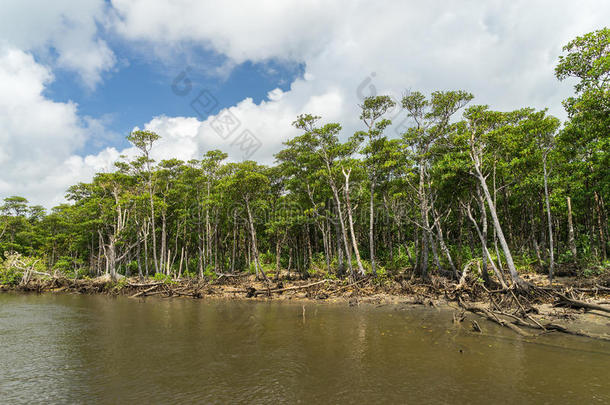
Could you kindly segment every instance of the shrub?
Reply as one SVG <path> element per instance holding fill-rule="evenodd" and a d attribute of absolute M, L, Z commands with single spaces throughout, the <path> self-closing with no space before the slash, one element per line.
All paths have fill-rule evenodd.
<path fill-rule="evenodd" d="M 153 280 L 162 282 L 166 284 L 172 284 L 176 282 L 172 280 L 171 276 L 163 274 L 164 273 L 155 273 L 154 277 L 153 275 Z"/>

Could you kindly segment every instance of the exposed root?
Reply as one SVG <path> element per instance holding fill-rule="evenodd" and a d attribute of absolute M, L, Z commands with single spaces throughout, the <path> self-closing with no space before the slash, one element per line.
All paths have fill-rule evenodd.
<path fill-rule="evenodd" d="M 597 304 L 594 304 L 582 301 L 569 298 L 563 294 L 557 292 L 557 295 L 560 299 L 562 304 L 569 306 L 573 308 L 582 308 L 592 310 L 596 310 L 604 312 L 610 313 L 610 309 Z"/>

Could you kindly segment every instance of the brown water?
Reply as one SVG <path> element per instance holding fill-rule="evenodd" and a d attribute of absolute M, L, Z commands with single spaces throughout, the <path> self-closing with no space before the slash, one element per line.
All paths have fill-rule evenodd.
<path fill-rule="evenodd" d="M 305 316 L 302 304 L 214 300 L 150 299 L 143 301 L 97 296 L 0 294 L 0 403 L 193 403 L 428 403 L 610 403 L 610 344 L 566 336 L 548 336 L 529 342 L 494 326 L 480 321 L 485 331 L 483 336 L 470 333 L 467 325 L 458 330 L 451 323 L 451 312 L 432 309 L 358 306 L 305 303 Z"/>

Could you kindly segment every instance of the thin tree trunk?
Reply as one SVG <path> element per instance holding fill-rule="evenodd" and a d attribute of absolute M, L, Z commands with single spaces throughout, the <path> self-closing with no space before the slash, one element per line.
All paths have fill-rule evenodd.
<path fill-rule="evenodd" d="M 601 251 L 602 260 L 605 260 L 607 256 L 606 249 L 606 243 L 602 218 L 603 217 L 599 194 L 595 190 L 594 194 L 595 204 L 595 209 L 597 216 L 597 220 L 599 235 L 599 239 Z"/>
<path fill-rule="evenodd" d="M 376 274 L 375 249 L 374 251 L 374 189 L 375 183 L 372 179 L 370 187 L 370 197 L 369 228 L 369 240 L 370 254 L 371 268 L 373 276 L 377 275 Z"/>
<path fill-rule="evenodd" d="M 469 218 L 473 224 L 476 231 L 479 237 L 482 246 L 483 254 L 483 260 L 488 259 L 491 266 L 502 287 L 502 288 L 506 288 L 506 284 L 502 275 L 498 268 L 496 266 L 488 250 L 486 245 L 486 241 L 483 234 L 480 229 L 470 210 L 468 206 L 466 211 Z M 487 276 L 483 276 L 484 278 Z"/>
<path fill-rule="evenodd" d="M 278 237 L 276 235 L 276 279 L 279 279 L 280 269 L 280 265 L 281 243 Z"/>
<path fill-rule="evenodd" d="M 354 230 L 352 212 L 349 190 L 349 179 L 351 172 L 351 168 L 347 171 L 343 170 L 343 172 L 345 179 L 345 190 L 347 210 L 351 237 L 352 243 L 356 258 L 360 276 L 365 276 L 365 271 L 362 264 L 356 239 Z"/>
<path fill-rule="evenodd" d="M 438 270 L 439 270 L 439 274 L 442 274 L 443 270 L 441 266 L 439 257 L 436 245 L 436 242 L 433 237 L 433 235 L 430 231 L 429 236 L 429 242 L 433 253 L 433 257 Z"/>
<path fill-rule="evenodd" d="M 571 203 L 571 199 L 568 195 L 567 199 L 568 217 L 568 234 L 569 244 L 572 255 L 574 262 L 577 258 L 577 250 L 575 241 L 575 237 L 573 223 L 573 219 Z"/>
<path fill-rule="evenodd" d="M 256 277 L 259 278 L 259 271 L 262 275 L 264 280 L 269 281 L 264 271 L 260 265 L 256 237 L 256 231 L 254 225 L 250 207 L 248 199 L 246 201 L 246 205 L 252 240 L 252 248 L 255 262 L 256 270 Z"/>
<path fill-rule="evenodd" d="M 237 236 L 237 227 L 235 221 L 236 214 L 234 210 L 233 232 L 233 243 L 232 247 L 231 266 L 231 273 L 234 273 L 235 267 L 236 250 Z"/>
<path fill-rule="evenodd" d="M 344 252 L 341 245 L 342 241 L 341 239 L 342 235 L 339 224 L 338 225 L 335 221 L 336 242 L 336 246 L 338 265 L 337 274 L 339 275 L 343 275 L 345 271 L 343 252 Z"/>
<path fill-rule="evenodd" d="M 451 254 L 449 250 L 444 241 L 442 229 L 440 223 L 440 219 L 439 215 L 435 211 L 435 227 L 437 231 L 437 236 L 439 243 L 441 249 L 447 258 L 448 262 L 455 277 L 459 279 L 460 276 L 458 271 L 453 262 Z"/>
<path fill-rule="evenodd" d="M 184 245 L 183 247 L 182 245 L 180 258 L 179 265 L 178 279 L 180 279 L 182 275 L 182 270 L 184 255 Z"/>
<path fill-rule="evenodd" d="M 149 261 L 148 242 L 148 231 L 144 236 L 144 250 L 145 274 L 147 278 L 149 275 Z M 148 225 L 145 226 L 148 227 Z"/>
<path fill-rule="evenodd" d="M 550 254 L 549 277 L 549 282 L 551 285 L 553 280 L 554 262 L 554 245 L 552 227 L 552 223 L 550 207 L 550 201 L 548 187 L 547 160 L 547 151 L 543 155 L 543 168 L 544 182 L 545 200 L 546 206 L 548 227 L 549 245 Z"/>
<path fill-rule="evenodd" d="M 137 260 L 138 272 L 138 277 L 142 277 L 141 255 L 141 243 L 139 242 L 138 241 L 136 255 Z"/>
<path fill-rule="evenodd" d="M 487 246 L 488 234 L 488 228 L 487 213 L 485 203 L 481 193 L 480 187 L 477 186 L 476 190 L 477 192 L 477 198 L 479 203 L 479 207 L 481 214 L 482 228 L 481 232 L 479 236 L 480 237 L 483 250 L 482 259 L 482 274 L 485 284 L 489 286 L 490 282 L 489 277 L 487 266 L 487 261 L 489 254 Z M 492 262 L 491 257 L 489 257 L 490 264 Z M 496 272 L 497 277 L 499 272 Z M 503 278 L 501 282 L 503 282 Z M 478 227 L 477 230 L 478 233 Z"/>
<path fill-rule="evenodd" d="M 151 216 L 153 251 L 153 257 L 156 274 L 159 272 L 159 264 L 157 254 L 156 234 L 154 202 L 152 186 L 152 173 L 149 167 L 149 196 L 151 207 Z"/>
<path fill-rule="evenodd" d="M 507 242 L 501 227 L 495 205 L 494 205 L 484 177 L 478 164 L 475 163 L 475 167 L 476 173 L 484 193 L 485 198 L 489 207 L 495 229 L 496 229 L 498 239 L 504 253 L 510 275 L 513 282 L 520 288 L 528 288 L 527 284 L 518 274 Z"/>
<path fill-rule="evenodd" d="M 166 214 L 163 210 L 161 217 L 162 221 L 161 238 L 161 261 L 162 265 L 166 263 L 166 257 L 170 256 L 166 254 L 167 244 L 166 246 L 167 241 L 166 224 Z M 166 268 L 166 272 L 167 274 L 167 270 Z"/>
<path fill-rule="evenodd" d="M 427 198 L 424 187 L 425 173 L 423 165 L 423 162 L 420 162 L 419 175 L 419 185 L 418 190 L 420 205 L 420 214 L 423 227 L 421 241 L 422 241 L 421 260 L 419 265 L 420 267 L 420 273 L 423 278 L 427 278 L 428 266 L 428 252 L 429 248 L 428 243 L 429 238 L 428 235 L 428 209 Z"/>
<path fill-rule="evenodd" d="M 341 205 L 339 197 L 337 187 L 331 179 L 330 183 L 332 192 L 334 197 L 339 219 L 343 241 L 344 246 L 347 257 L 349 272 L 350 270 L 350 276 L 354 279 L 354 275 L 351 257 L 351 250 L 349 246 L 346 227 L 341 208 Z M 330 175 L 330 168 L 329 171 L 329 177 Z"/>
<path fill-rule="evenodd" d="M 537 259 L 538 265 L 542 267 L 542 259 L 540 249 L 540 247 L 538 243 L 538 238 L 535 223 L 535 219 L 532 212 L 531 205 L 528 209 L 530 216 L 531 230 L 531 234 L 532 242 L 535 252 Z"/>

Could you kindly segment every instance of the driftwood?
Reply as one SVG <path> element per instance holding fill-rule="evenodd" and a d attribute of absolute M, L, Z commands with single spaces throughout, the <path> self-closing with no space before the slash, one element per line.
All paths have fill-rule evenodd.
<path fill-rule="evenodd" d="M 581 308 L 600 311 L 610 313 L 610 308 L 603 307 L 600 305 L 589 303 L 582 301 L 569 298 L 561 293 L 557 293 L 557 295 L 560 299 L 562 303 L 573 308 Z"/>
<path fill-rule="evenodd" d="M 287 291 L 291 291 L 309 288 L 310 287 L 322 284 L 333 280 L 325 279 L 320 281 L 300 286 L 296 286 L 281 288 L 254 291 L 254 296 L 264 294 L 279 293 Z"/>
<path fill-rule="evenodd" d="M 217 281 L 218 280 L 223 277 L 232 278 L 237 278 L 250 276 L 252 274 L 248 273 L 230 274 L 216 273 L 218 277 Z"/>
<path fill-rule="evenodd" d="M 590 292 L 597 293 L 601 291 L 607 292 L 610 291 L 610 287 L 606 287 L 596 284 L 595 287 L 591 288 L 574 288 L 575 291 L 582 292 Z"/>
<path fill-rule="evenodd" d="M 149 288 L 139 292 L 129 297 L 130 298 L 136 298 L 142 296 L 146 296 L 146 294 L 152 291 L 162 284 L 155 284 Z"/>
<path fill-rule="evenodd" d="M 520 335 L 526 337 L 532 336 L 531 334 L 524 331 L 520 328 L 514 324 L 503 319 L 497 316 L 485 308 L 479 305 L 475 305 L 465 304 L 460 298 L 459 301 L 460 305 L 466 310 L 470 312 L 481 314 L 485 317 L 491 321 L 500 325 L 508 328 L 514 331 Z"/>
<path fill-rule="evenodd" d="M 155 282 L 151 283 L 129 283 L 128 286 L 131 287 L 148 287 L 157 286 L 165 284 L 164 282 Z"/>
<path fill-rule="evenodd" d="M 508 328 L 525 337 L 533 337 L 554 331 L 572 335 L 606 341 L 610 341 L 610 336 L 572 330 L 560 325 L 551 322 L 543 324 L 538 321 L 529 315 L 519 300 L 511 291 L 511 295 L 517 304 L 524 317 L 532 322 L 528 322 L 524 319 L 516 315 L 501 310 L 497 303 L 490 297 L 490 300 L 496 309 L 495 311 L 489 310 L 480 305 L 468 304 L 464 303 L 460 297 L 458 297 L 458 302 L 461 307 L 468 311 L 482 316 L 495 323 Z M 557 293 L 562 299 L 567 300 L 576 307 L 582 308 L 597 309 L 602 308 L 607 311 L 608 309 L 597 305 L 567 298 L 563 294 Z M 538 334 L 530 334 L 519 327 L 519 326 L 543 331 Z M 510 321 L 502 318 L 503 317 L 510 318 Z M 577 306 L 583 304 L 585 306 Z"/>

